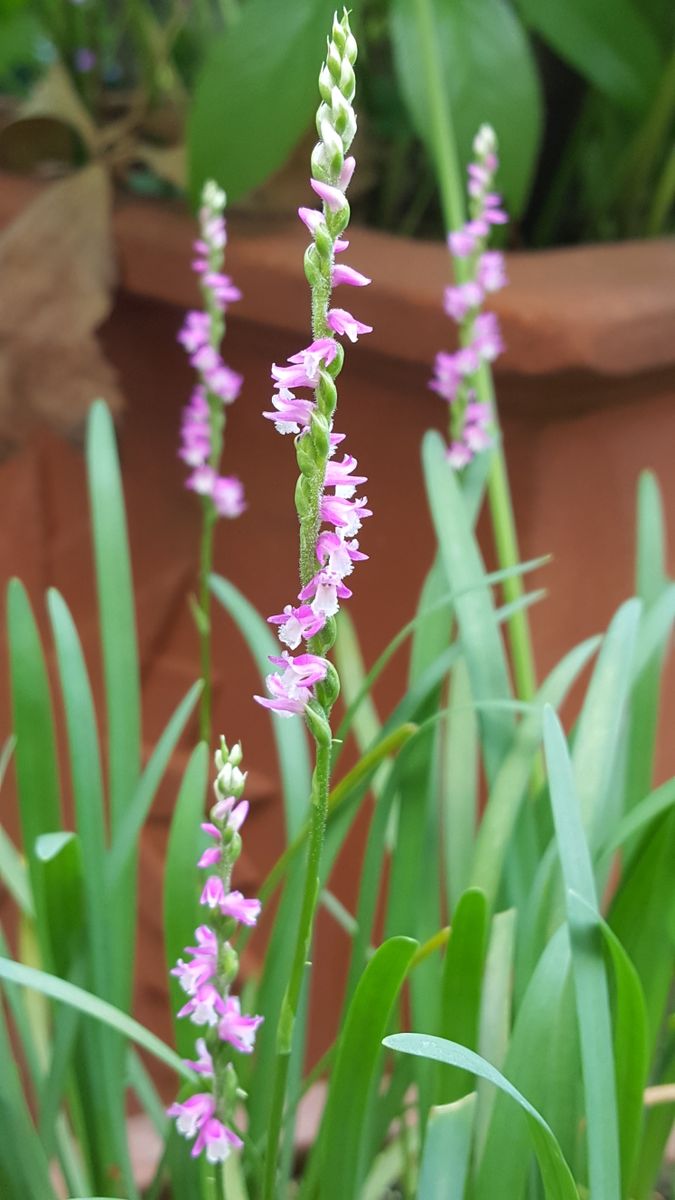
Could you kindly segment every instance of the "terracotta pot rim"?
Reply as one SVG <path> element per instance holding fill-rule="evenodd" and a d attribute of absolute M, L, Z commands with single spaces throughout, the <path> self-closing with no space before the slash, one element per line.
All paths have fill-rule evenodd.
<path fill-rule="evenodd" d="M 675 364 L 675 288 L 675 238 L 509 253 L 506 257 L 510 286 L 494 298 L 507 349 L 496 370 L 526 375 L 582 370 L 615 377 L 665 369 Z M 359 317 L 375 326 L 367 348 L 398 360 L 430 365 L 438 349 L 452 347 L 453 329 L 442 308 L 443 290 L 451 278 L 447 251 L 442 244 L 413 240 L 353 226 L 346 259 L 377 281 L 373 287 L 339 297 L 338 304 L 354 306 Z M 306 336 L 309 303 L 302 262 L 307 233 L 297 220 L 235 212 L 231 217 L 227 267 L 245 294 L 234 312 L 237 318 Z M 121 196 L 116 203 L 113 220 L 117 243 L 120 285 L 133 294 L 185 308 L 197 302 L 196 285 L 189 266 L 195 223 L 182 205 Z M 44 184 L 0 172 L 0 224 L 7 224 Z"/>

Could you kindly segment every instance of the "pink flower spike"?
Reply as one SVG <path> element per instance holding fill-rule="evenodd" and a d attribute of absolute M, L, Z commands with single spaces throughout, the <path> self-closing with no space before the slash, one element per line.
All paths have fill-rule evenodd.
<path fill-rule="evenodd" d="M 367 499 L 365 498 L 356 501 L 341 497 L 324 495 L 321 502 L 320 513 L 321 519 L 343 529 L 345 537 L 351 537 L 357 533 L 361 526 L 363 519 L 372 515 L 371 510 L 366 509 Z"/>
<path fill-rule="evenodd" d="M 445 291 L 444 306 L 447 315 L 457 322 L 461 322 L 470 311 L 479 307 L 483 298 L 482 290 L 475 281 L 468 281 L 457 286 L 447 287 Z"/>
<path fill-rule="evenodd" d="M 185 486 L 200 495 L 211 496 L 216 477 L 214 470 L 210 466 L 204 465 L 196 468 L 185 482 Z"/>
<path fill-rule="evenodd" d="M 208 1078 L 213 1078 L 213 1061 L 210 1053 L 203 1038 L 198 1038 L 195 1043 L 198 1056 L 197 1060 L 183 1060 L 185 1064 L 190 1067 L 197 1073 L 203 1075 Z"/>
<path fill-rule="evenodd" d="M 221 861 L 222 855 L 222 851 L 220 846 L 206 848 L 197 863 L 198 868 L 207 868 L 215 865 Z"/>
<path fill-rule="evenodd" d="M 212 1027 L 216 1025 L 224 1009 L 224 1002 L 218 991 L 212 984 L 208 982 L 198 988 L 196 992 L 178 1012 L 178 1018 L 188 1016 L 194 1025 L 206 1025 Z"/>
<path fill-rule="evenodd" d="M 347 201 L 343 191 L 339 188 L 318 180 L 311 178 L 310 183 L 313 190 L 332 212 L 338 212 L 347 205 Z"/>
<path fill-rule="evenodd" d="M 219 476 L 214 482 L 211 494 L 214 506 L 219 515 L 228 518 L 235 518 L 239 516 L 245 511 L 246 507 L 244 499 L 243 486 L 237 478 L 232 476 Z"/>
<path fill-rule="evenodd" d="M 228 820 L 228 828 L 237 833 L 244 823 L 248 814 L 250 806 L 248 801 L 242 800 L 233 809 Z"/>
<path fill-rule="evenodd" d="M 339 175 L 339 186 L 345 191 L 351 181 L 356 165 L 356 161 L 354 156 L 349 156 L 345 158 L 344 163 Z"/>
<path fill-rule="evenodd" d="M 451 444 L 446 453 L 447 460 L 456 471 L 468 465 L 472 458 L 472 453 L 464 443 L 456 441 Z"/>
<path fill-rule="evenodd" d="M 216 1118 L 212 1117 L 202 1125 L 191 1152 L 192 1156 L 197 1157 L 204 1149 L 206 1160 L 213 1165 L 224 1162 L 229 1156 L 233 1149 L 241 1149 L 243 1142 L 236 1134 Z"/>
<path fill-rule="evenodd" d="M 290 605 L 285 606 L 283 613 L 274 615 L 268 618 L 268 622 L 280 626 L 279 633 L 279 639 L 291 649 L 296 649 L 302 641 L 311 638 L 323 628 L 325 621 L 322 617 L 316 615 L 309 605 L 304 604 L 295 608 Z"/>
<path fill-rule="evenodd" d="M 328 462 L 324 480 L 324 487 L 332 487 L 336 489 L 336 495 L 348 497 L 354 494 L 357 486 L 367 482 L 367 477 L 352 474 L 357 465 L 357 461 L 352 455 L 345 455 L 341 462 L 333 459 Z"/>
<path fill-rule="evenodd" d="M 309 232 L 314 235 L 319 227 L 325 223 L 323 215 L 320 211 L 307 207 L 302 206 L 298 208 L 298 214 L 301 220 L 305 225 Z"/>
<path fill-rule="evenodd" d="M 218 1026 L 218 1034 L 221 1040 L 228 1042 L 237 1050 L 243 1053 L 251 1053 L 254 1048 L 256 1031 L 265 1019 L 261 1016 L 242 1015 L 240 1009 L 240 1002 L 238 997 L 231 996 L 226 999 L 226 1010 Z"/>
<path fill-rule="evenodd" d="M 223 916 L 228 916 L 240 923 L 247 926 L 255 926 L 261 909 L 261 902 L 257 899 L 246 899 L 241 892 L 236 890 L 226 894 L 220 903 L 220 910 Z"/>
<path fill-rule="evenodd" d="M 183 325 L 177 336 L 177 340 L 181 343 L 188 353 L 192 354 L 209 342 L 211 325 L 209 313 L 193 310 L 187 312 Z"/>
<path fill-rule="evenodd" d="M 195 932 L 195 936 L 197 943 L 197 947 L 188 947 L 187 952 L 200 956 L 216 957 L 218 948 L 216 935 L 213 930 L 207 925 L 200 925 Z"/>
<path fill-rule="evenodd" d="M 371 279 L 354 269 L 342 264 L 338 264 L 333 267 L 332 278 L 332 282 L 333 286 L 338 286 L 342 284 L 353 286 L 365 286 L 371 283 Z"/>
<path fill-rule="evenodd" d="M 485 251 L 479 259 L 477 273 L 478 282 L 485 292 L 493 293 L 504 287 L 508 282 L 505 270 L 504 256 L 498 251 Z"/>
<path fill-rule="evenodd" d="M 311 421 L 311 417 L 315 407 L 314 401 L 297 397 L 288 389 L 282 386 L 277 394 L 273 395 L 272 402 L 276 411 L 262 413 L 266 419 L 274 421 L 276 430 L 282 434 L 297 434 L 307 429 Z"/>
<path fill-rule="evenodd" d="M 176 1124 L 178 1132 L 190 1140 L 211 1117 L 215 1109 L 215 1099 L 210 1093 L 197 1093 L 181 1103 L 176 1102 L 167 1109 L 167 1115 L 176 1118 Z"/>
<path fill-rule="evenodd" d="M 200 897 L 200 903 L 212 909 L 216 909 L 222 905 L 225 895 L 222 879 L 218 876 L 213 875 L 207 879 Z"/>
<path fill-rule="evenodd" d="M 372 332 L 372 327 L 358 320 L 347 311 L 343 309 L 330 309 L 327 315 L 327 324 L 336 334 L 345 334 L 353 342 L 357 341 L 359 334 L 364 334 Z"/>
<path fill-rule="evenodd" d="M 354 562 L 367 560 L 368 556 L 358 550 L 358 541 L 347 541 L 336 532 L 324 531 L 319 536 L 317 543 L 317 557 L 320 564 L 326 567 L 332 572 L 343 578 L 352 572 Z"/>
<path fill-rule="evenodd" d="M 199 989 L 212 978 L 216 970 L 216 959 L 204 956 L 194 958 L 192 962 L 185 963 L 182 959 L 178 959 L 176 966 L 171 969 L 170 974 L 174 976 L 185 993 L 189 996 L 195 996 Z"/>
<path fill-rule="evenodd" d="M 492 311 L 479 314 L 474 323 L 473 345 L 478 355 L 485 361 L 493 361 L 502 353 L 504 346 L 497 317 Z"/>
<path fill-rule="evenodd" d="M 349 240 L 341 238 L 336 238 L 333 249 L 335 253 L 340 253 L 346 250 L 349 246 Z"/>
<path fill-rule="evenodd" d="M 200 824 L 200 827 L 206 834 L 215 840 L 220 841 L 221 836 L 220 832 L 216 826 L 209 822 L 205 822 Z"/>
<path fill-rule="evenodd" d="M 314 597 L 312 601 L 312 608 L 315 613 L 325 619 L 335 615 L 339 610 L 338 599 L 349 599 L 353 593 L 342 583 L 341 576 L 322 568 L 302 590 L 299 595 L 299 599 L 306 600 Z"/>
<path fill-rule="evenodd" d="M 465 226 L 462 229 L 450 232 L 447 239 L 449 248 L 454 257 L 461 258 L 465 258 L 469 256 L 474 252 L 476 241 L 474 233 Z"/>

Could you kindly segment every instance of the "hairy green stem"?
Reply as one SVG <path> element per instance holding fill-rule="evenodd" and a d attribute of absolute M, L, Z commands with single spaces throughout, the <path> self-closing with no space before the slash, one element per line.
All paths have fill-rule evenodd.
<path fill-rule="evenodd" d="M 431 0 L 414 0 L 429 92 L 429 114 L 445 224 L 448 229 L 460 229 L 465 220 L 464 192 L 450 107 L 445 91 L 438 52 Z M 502 442 L 501 438 L 493 451 L 488 484 L 488 499 L 499 567 L 503 569 L 516 566 L 520 560 L 513 508 Z M 529 701 L 536 692 L 536 678 L 528 615 L 524 609 L 511 614 L 507 626 L 516 693 L 520 700 Z M 496 425 L 499 425 L 491 372 L 485 363 L 479 371 L 476 380 L 476 390 L 479 400 L 489 405 Z M 521 575 L 513 574 L 502 585 L 505 602 L 510 603 L 519 599 L 525 593 Z M 459 283 L 464 281 L 465 264 L 461 260 L 453 259 L 455 273 Z"/>
<path fill-rule="evenodd" d="M 320 866 L 324 842 L 327 816 L 331 757 L 331 744 L 317 746 L 316 764 L 313 777 L 310 836 L 303 898 L 291 971 L 281 1011 L 277 1033 L 277 1053 L 268 1136 L 263 1193 L 264 1200 L 274 1200 L 275 1191 L 278 1147 L 281 1134 L 294 1027 L 305 970 L 307 965 L 320 886 Z"/>

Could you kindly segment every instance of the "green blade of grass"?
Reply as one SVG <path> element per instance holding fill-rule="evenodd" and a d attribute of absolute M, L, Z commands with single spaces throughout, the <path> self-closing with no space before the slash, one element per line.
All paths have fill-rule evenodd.
<path fill-rule="evenodd" d="M 421 1164 L 417 1200 L 464 1200 L 469 1171 L 472 1134 L 476 1105 L 476 1093 L 471 1093 L 452 1103 L 434 1108 L 429 1119 Z"/>
<path fill-rule="evenodd" d="M 417 943 L 412 939 L 397 937 L 383 943 L 371 960 L 358 984 L 339 1039 L 336 1059 L 331 1078 L 322 1127 L 320 1194 L 323 1200 L 344 1200 L 344 1196 L 357 1196 L 363 1177 L 362 1147 L 367 1134 L 368 1108 L 373 1099 L 373 1087 L 377 1077 L 377 1066 L 381 1056 L 381 1045 L 393 1007 L 407 974 Z"/>
<path fill-rule="evenodd" d="M 102 1022 L 145 1050 L 159 1061 L 170 1067 L 181 1078 L 193 1083 L 194 1074 L 168 1045 L 139 1022 L 115 1006 L 71 983 L 48 973 L 0 956 L 0 978 L 35 991 L 56 1001 L 70 1006 L 95 1020 Z"/>
<path fill-rule="evenodd" d="M 455 909 L 443 966 L 441 989 L 441 1014 L 438 1034 L 447 1040 L 458 1042 L 473 1050 L 478 1050 L 480 1006 L 490 920 L 485 894 L 477 889 L 470 889 L 463 894 Z M 474 1078 L 469 1074 L 439 1064 L 437 1075 L 437 1104 L 451 1103 L 472 1092 L 475 1086 Z"/>
<path fill-rule="evenodd" d="M 21 583 L 15 579 L 8 584 L 7 609 L 10 674 L 14 734 L 16 738 L 15 758 L 23 849 L 26 858 L 37 919 L 36 926 L 43 954 L 48 955 L 46 942 L 47 916 L 46 901 L 35 854 L 35 844 L 40 835 L 61 830 L 60 792 L 51 698 L 44 657 L 38 631 L 27 595 Z"/>
<path fill-rule="evenodd" d="M 434 1061 L 457 1067 L 480 1077 L 495 1085 L 519 1105 L 524 1112 L 532 1141 L 538 1160 L 547 1200 L 580 1200 L 573 1178 L 550 1126 L 526 1098 L 497 1070 L 478 1055 L 464 1047 L 440 1038 L 411 1033 L 402 1033 L 389 1036 L 384 1039 L 384 1045 L 396 1051 L 429 1058 Z"/>
<path fill-rule="evenodd" d="M 524 718 L 518 729 L 512 749 L 506 757 L 490 791 L 488 801 L 477 833 L 475 852 L 471 869 L 471 884 L 484 890 L 491 904 L 495 904 L 508 850 L 521 806 L 525 802 L 527 785 L 532 773 L 534 758 L 541 740 L 542 728 L 541 706 L 548 703 L 557 708 L 562 704 L 568 692 L 600 644 L 600 638 L 591 638 L 582 643 L 566 655 L 545 680 L 536 696 L 537 709 Z"/>
<path fill-rule="evenodd" d="M 469 885 L 478 819 L 478 727 L 477 714 L 472 702 L 471 686 L 465 662 L 462 658 L 452 670 L 449 694 L 449 711 L 443 746 L 443 762 L 444 766 L 441 817 L 445 870 L 445 883 L 449 909 L 453 911 L 460 897 Z"/>
<path fill-rule="evenodd" d="M 535 969 L 518 1010 L 504 1065 L 504 1073 L 532 1102 L 554 1130 L 564 1152 L 572 1152 L 578 1121 L 575 1086 L 578 1069 L 578 1048 L 570 981 L 570 954 L 567 928 L 561 926 L 546 947 Z M 514 1122 L 512 1104 L 505 1094 L 497 1093 L 475 1184 L 475 1200 L 492 1200 L 498 1195 L 520 1200 L 525 1196 L 533 1149 L 525 1122 Z"/>
<path fill-rule="evenodd" d="M 618 819 L 617 803 L 620 794 L 613 784 L 631 687 L 633 663 L 641 606 L 640 602 L 634 599 L 628 601 L 618 609 L 605 635 L 576 729 L 573 754 L 574 772 L 584 826 L 588 829 L 592 846 L 598 845 L 608 824 Z"/>
<path fill-rule="evenodd" d="M 572 964 L 580 1038 L 586 1114 L 590 1193 L 595 1200 L 613 1200 L 621 1194 L 621 1179 L 617 1103 L 607 979 L 599 941 L 597 918 L 584 917 L 574 899 L 575 895 L 581 898 L 592 914 L 597 914 L 597 902 L 591 857 L 584 833 L 573 768 L 562 729 L 554 711 L 548 706 L 544 712 L 544 744 L 556 838 L 565 889 L 567 914 L 572 950 Z M 587 763 L 595 778 L 601 778 L 588 750 L 578 761 Z M 637 614 L 629 620 L 636 622 Z"/>
<path fill-rule="evenodd" d="M 423 444 L 423 462 L 428 501 L 449 586 L 457 592 L 454 607 L 475 701 L 510 699 L 512 695 L 505 654 L 483 565 L 464 504 L 461 490 L 448 467 L 443 439 L 433 431 L 425 436 Z M 481 713 L 482 746 L 488 780 L 492 782 L 511 744 L 515 729 L 513 715 L 505 710 Z"/>
<path fill-rule="evenodd" d="M 124 821 L 140 775 L 141 738 L 140 683 L 133 588 L 123 494 L 112 419 L 104 401 L 97 401 L 91 408 L 87 429 L 86 451 L 99 614 L 99 623 L 106 698 L 109 796 L 112 834 L 116 835 Z M 129 1009 L 131 1001 L 136 919 L 136 853 L 127 866 L 111 916 L 114 931 L 112 941 L 112 974 L 114 997 L 121 1007 Z"/>

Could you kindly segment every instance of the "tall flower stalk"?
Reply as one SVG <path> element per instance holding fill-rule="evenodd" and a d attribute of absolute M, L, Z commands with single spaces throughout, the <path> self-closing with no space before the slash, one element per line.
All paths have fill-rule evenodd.
<path fill-rule="evenodd" d="M 464 193 L 451 111 L 444 84 L 432 0 L 412 0 L 418 27 L 427 87 L 430 132 L 438 174 L 442 207 L 448 234 L 462 229 L 466 220 Z M 508 475 L 501 440 L 497 438 L 491 453 L 490 473 L 488 479 L 488 499 L 498 561 L 502 569 L 514 568 L 520 560 Z M 536 677 L 528 616 L 526 611 L 519 609 L 510 614 L 507 627 L 516 692 L 521 700 L 530 700 L 536 692 Z M 476 376 L 476 391 L 478 402 L 489 406 L 493 423 L 499 427 L 490 364 L 482 362 Z M 521 576 L 515 573 L 508 576 L 502 584 L 505 602 L 512 604 L 521 599 L 524 590 Z M 453 267 L 456 283 L 461 284 L 468 280 L 467 264 L 461 257 L 453 255 Z"/>
<path fill-rule="evenodd" d="M 194 245 L 193 267 L 199 279 L 204 309 L 188 311 L 178 337 L 197 373 L 198 381 L 183 412 L 179 455 L 191 470 L 185 486 L 200 495 L 203 515 L 200 549 L 198 600 L 193 607 L 200 643 L 200 671 L 203 682 L 200 706 L 200 738 L 208 742 L 211 737 L 211 623 L 209 577 L 212 569 L 214 530 L 219 517 L 234 518 L 240 516 L 245 507 L 243 488 L 238 478 L 220 474 L 226 419 L 226 408 L 236 400 L 243 382 L 242 377 L 223 362 L 220 350 L 225 331 L 225 313 L 229 304 L 241 298 L 241 294 L 223 270 L 227 234 L 224 214 L 226 194 L 210 180 L 204 186 L 199 214 L 200 235 Z"/>
<path fill-rule="evenodd" d="M 321 861 L 326 823 L 332 748 L 331 711 L 339 692 L 339 675 L 326 656 L 336 640 L 335 618 L 341 601 L 352 594 L 344 581 L 364 556 L 356 539 L 363 520 L 371 515 L 366 498 L 354 498 L 358 486 L 367 480 L 356 474 L 357 462 L 351 455 L 335 456 L 346 435 L 333 430 L 337 398 L 336 382 L 344 361 L 344 348 L 335 338 L 343 335 L 352 342 L 371 328 L 342 308 L 332 305 L 332 290 L 339 285 L 366 286 L 371 280 L 335 258 L 349 246 L 344 236 L 351 210 L 345 194 L 356 164 L 348 153 L 357 127 L 354 110 L 356 45 L 345 9 L 341 18 L 335 17 L 318 83 L 321 99 L 316 118 L 318 141 L 311 155 L 311 187 L 322 203 L 321 210 L 302 207 L 298 214 L 313 238 L 305 254 L 305 273 L 311 289 L 312 342 L 271 371 L 275 387 L 271 409 L 264 414 L 280 433 L 294 435 L 299 474 L 295 497 L 299 523 L 299 604 L 290 604 L 268 620 L 278 628 L 284 651 L 270 660 L 282 670 L 266 677 L 269 696 L 255 699 L 284 718 L 303 715 L 316 744 L 310 807 L 311 813 L 306 878 L 294 954 L 279 1021 L 263 1195 L 271 1200 L 275 1193 L 277 1160 L 294 1028 L 319 894 Z M 300 655 L 290 654 L 305 642 Z"/>
<path fill-rule="evenodd" d="M 192 1157 L 203 1155 L 210 1164 L 221 1164 L 234 1149 L 240 1149 L 244 1143 L 236 1130 L 236 1107 L 242 1097 L 231 1052 L 250 1054 L 254 1048 L 256 1032 L 263 1018 L 242 1014 L 239 999 L 230 992 L 239 969 L 239 958 L 230 940 L 240 925 L 255 926 L 261 906 L 257 899 L 248 899 L 231 887 L 233 870 L 242 848 L 240 831 L 248 813 L 249 803 L 242 798 L 247 775 L 240 770 L 241 746 L 237 743 L 230 751 L 223 738 L 214 758 L 216 767 L 215 798 L 209 821 L 201 826 L 214 843 L 205 850 L 196 866 L 209 871 L 199 900 L 204 909 L 204 919 L 195 932 L 195 945 L 186 948 L 187 959 L 180 958 L 172 971 L 188 998 L 178 1013 L 203 1031 L 196 1041 L 197 1058 L 186 1062 L 195 1072 L 195 1085 L 200 1089 L 171 1105 L 167 1113 L 175 1119 L 178 1132 L 193 1142 Z"/>

